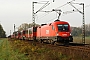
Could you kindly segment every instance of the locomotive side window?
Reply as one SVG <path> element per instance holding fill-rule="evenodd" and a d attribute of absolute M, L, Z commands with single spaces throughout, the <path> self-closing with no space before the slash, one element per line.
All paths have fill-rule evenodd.
<path fill-rule="evenodd" d="M 68 25 L 69 24 L 61 24 L 57 25 L 58 27 L 58 31 L 68 31 L 69 30 Z"/>

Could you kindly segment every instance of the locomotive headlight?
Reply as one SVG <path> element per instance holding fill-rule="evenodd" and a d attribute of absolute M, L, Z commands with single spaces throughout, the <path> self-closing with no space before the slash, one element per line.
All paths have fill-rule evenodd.
<path fill-rule="evenodd" d="M 71 37 L 71 32 L 70 35 Z"/>

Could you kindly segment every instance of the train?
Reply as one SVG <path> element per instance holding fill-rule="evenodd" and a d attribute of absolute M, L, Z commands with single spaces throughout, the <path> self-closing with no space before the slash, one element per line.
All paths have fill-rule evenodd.
<path fill-rule="evenodd" d="M 32 27 L 21 31 L 17 31 L 13 33 L 10 37 L 13 39 L 13 38 L 23 40 L 30 40 L 37 41 L 42 42 L 40 43 L 47 42 L 53 44 L 56 42 L 59 43 L 68 43 L 73 42 L 73 36 L 71 34 L 71 29 L 69 23 L 64 21 L 56 20 L 55 21 L 48 24 L 42 24 L 39 26 Z"/>

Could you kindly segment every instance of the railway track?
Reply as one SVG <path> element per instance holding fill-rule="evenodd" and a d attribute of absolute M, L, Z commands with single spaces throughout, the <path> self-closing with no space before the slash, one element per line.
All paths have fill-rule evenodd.
<path fill-rule="evenodd" d="M 75 57 L 79 58 L 78 57 L 83 59 L 80 60 L 90 60 L 90 45 L 85 44 L 87 45 L 79 44 L 73 43 L 75 44 L 70 44 L 69 46 L 59 45 L 60 46 L 56 46 L 48 45 L 53 47 L 52 50 L 55 49 L 56 49 L 56 51 L 60 50 L 60 52 L 64 53 L 63 54 L 72 56 L 74 58 Z"/>
<path fill-rule="evenodd" d="M 35 42 L 37 45 L 40 44 L 44 44 L 54 47 L 54 46 L 57 47 L 61 47 L 68 48 L 81 49 L 90 50 L 90 44 L 86 44 L 76 43 L 69 43 L 69 45 L 65 45 L 63 44 L 59 45 L 61 44 L 57 45 L 56 44 L 54 45 L 47 43 L 43 42 L 45 43 Z M 28 42 L 32 42 L 33 43 L 32 39 L 31 41 L 26 41 Z"/>
<path fill-rule="evenodd" d="M 88 60 L 89 59 L 90 60 L 90 45 L 88 44 L 83 44 L 75 43 L 71 43 L 67 46 L 61 45 L 53 45 L 44 43 L 46 46 L 46 48 L 49 48 L 53 50 L 62 52 L 64 54 L 72 56 L 74 58 L 75 57 L 79 57 L 83 59 L 81 60 Z M 43 44 L 42 43 L 38 43 L 38 44 L 35 45 L 38 45 L 39 44 L 39 46 Z"/>
<path fill-rule="evenodd" d="M 68 45 L 62 45 L 64 44 L 58 45 L 54 45 L 47 43 L 43 43 L 35 42 L 36 45 L 40 45 L 44 44 L 48 46 L 49 47 L 55 47 L 56 50 L 56 48 L 60 49 L 63 48 L 61 49 L 65 48 L 63 49 L 67 48 L 65 49 L 77 50 L 84 51 L 82 52 L 86 51 L 90 52 L 90 44 L 86 44 L 76 43 L 71 43 Z M 32 42 L 34 41 L 30 41 L 28 42 Z"/>

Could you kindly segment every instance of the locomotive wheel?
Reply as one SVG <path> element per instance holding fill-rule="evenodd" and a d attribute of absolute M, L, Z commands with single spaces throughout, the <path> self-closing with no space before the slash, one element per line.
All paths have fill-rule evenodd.
<path fill-rule="evenodd" d="M 54 45 L 55 41 L 51 40 L 51 44 Z"/>
<path fill-rule="evenodd" d="M 51 44 L 51 40 L 48 40 L 48 43 Z"/>
<path fill-rule="evenodd" d="M 54 44 L 55 45 L 59 45 L 59 43 L 55 41 Z"/>
<path fill-rule="evenodd" d="M 38 41 L 41 43 L 43 43 L 43 40 L 41 39 Z"/>

